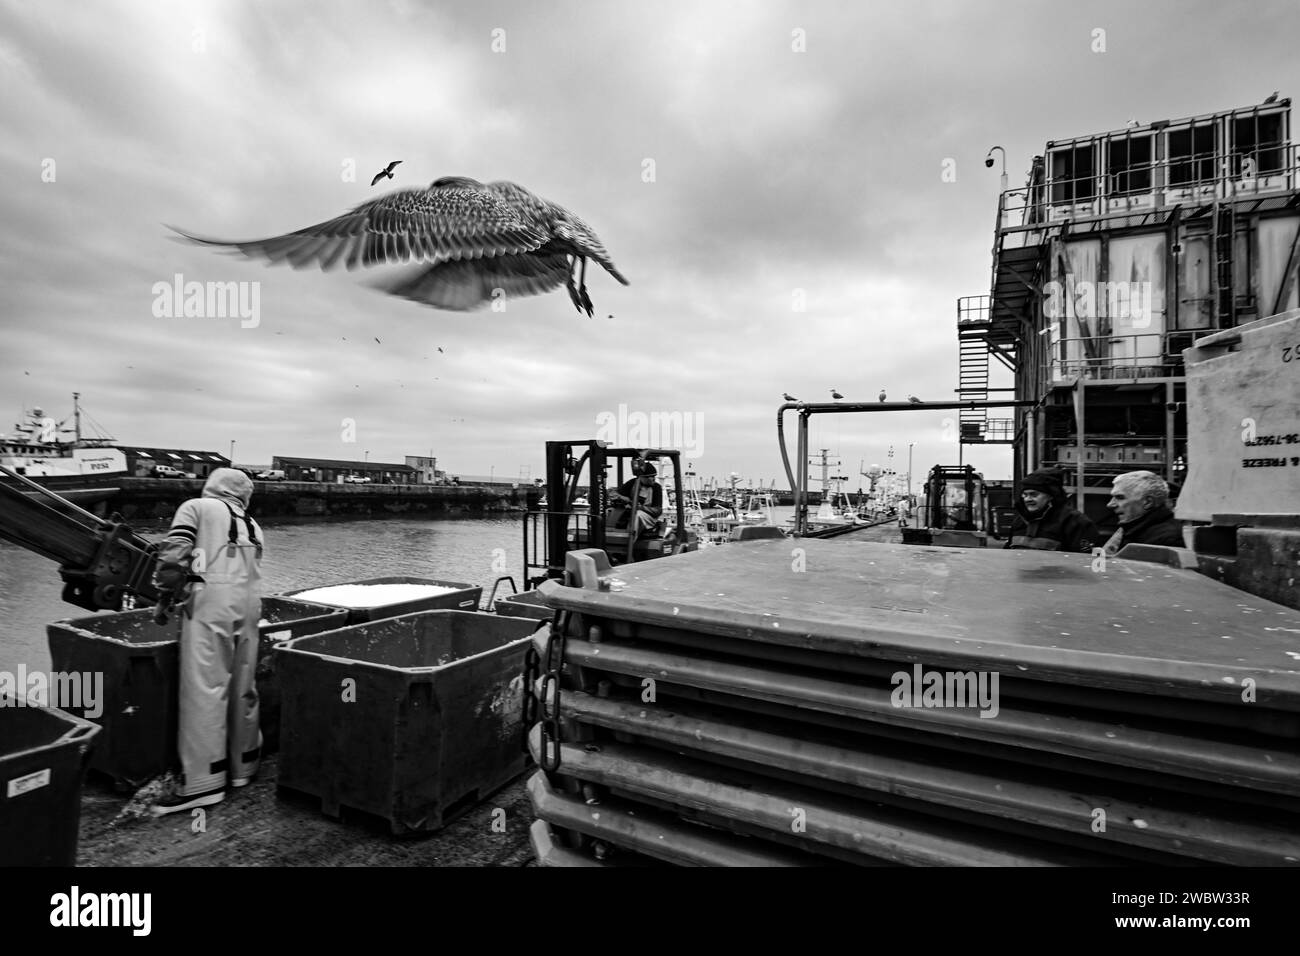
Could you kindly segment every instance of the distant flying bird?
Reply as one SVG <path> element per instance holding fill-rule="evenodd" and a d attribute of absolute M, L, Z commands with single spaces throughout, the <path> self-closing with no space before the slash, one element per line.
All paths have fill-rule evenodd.
<path fill-rule="evenodd" d="M 393 171 L 396 165 L 400 164 L 403 161 L 394 161 L 389 163 L 387 167 L 376 174 L 372 180 L 371 185 L 373 187 L 383 178 L 393 179 Z"/>
<path fill-rule="evenodd" d="M 286 261 L 297 269 L 315 264 L 327 271 L 342 262 L 347 269 L 382 264 L 417 264 L 416 273 L 377 284 L 382 290 L 448 311 L 474 310 L 500 298 L 543 294 L 564 285 L 577 309 L 593 316 L 594 308 L 585 287 L 586 260 L 593 259 L 622 284 L 628 284 L 593 229 L 577 215 L 510 182 L 483 183 L 464 177 L 443 177 L 426 189 L 408 189 L 389 193 L 326 222 L 263 240 L 235 241 L 204 238 L 170 227 L 190 242 L 221 247 L 275 263 Z"/>
<path fill-rule="evenodd" d="M 1275 91 L 1264 100 L 1264 104 L 1269 104 L 1273 103 L 1277 101 L 1279 97 L 1279 91 Z"/>
<path fill-rule="evenodd" d="M 793 396 L 788 393 L 783 393 L 783 397 L 786 402 L 798 402 L 799 400 Z"/>
<path fill-rule="evenodd" d="M 374 339 L 378 344 L 382 344 L 378 338 L 376 337 L 374 337 Z"/>
<path fill-rule="evenodd" d="M 887 401 L 886 392 L 883 388 L 879 394 L 879 401 L 883 403 Z"/>
<path fill-rule="evenodd" d="M 443 353 L 443 351 L 442 347 L 438 347 L 437 350 L 439 353 Z"/>
<path fill-rule="evenodd" d="M 831 391 L 832 398 L 835 400 L 839 400 L 843 398 L 843 395 L 839 393 L 836 389 L 832 388 Z"/>
<path fill-rule="evenodd" d="M 913 404 L 923 404 L 922 400 L 914 396 L 909 394 L 908 401 Z"/>

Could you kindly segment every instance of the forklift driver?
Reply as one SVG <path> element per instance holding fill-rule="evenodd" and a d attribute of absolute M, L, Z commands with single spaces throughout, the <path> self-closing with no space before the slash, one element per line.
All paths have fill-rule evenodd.
<path fill-rule="evenodd" d="M 633 495 L 638 495 L 637 532 L 657 529 L 662 515 L 663 503 L 663 488 L 656 481 L 657 469 L 651 464 L 645 461 L 636 472 L 637 476 L 621 485 L 610 497 L 614 505 L 615 528 L 626 529 L 629 523 Z"/>

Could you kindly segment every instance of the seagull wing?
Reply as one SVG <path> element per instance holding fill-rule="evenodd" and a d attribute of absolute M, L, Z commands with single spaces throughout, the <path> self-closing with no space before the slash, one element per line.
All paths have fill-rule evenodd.
<path fill-rule="evenodd" d="M 460 180 L 425 190 L 399 190 L 361 205 L 339 217 L 283 235 L 260 240 L 232 241 L 201 237 L 170 226 L 174 231 L 192 242 L 220 247 L 274 263 L 287 262 L 297 269 L 315 264 L 327 270 L 342 262 L 349 269 L 383 263 L 430 262 L 519 254 L 539 248 L 545 240 L 544 232 L 524 221 L 516 210 L 489 193 Z"/>
<path fill-rule="evenodd" d="M 567 253 L 594 259 L 622 284 L 629 285 L 628 281 L 615 266 L 609 253 L 592 227 L 579 217 L 562 206 L 540 197 L 524 187 L 509 181 L 494 181 L 484 188 L 519 211 L 525 220 L 547 230 L 553 239 L 564 246 Z"/>
<path fill-rule="evenodd" d="M 514 298 L 545 294 L 566 283 L 571 273 L 567 255 L 554 250 L 477 259 L 464 259 L 442 262 L 396 281 L 376 285 L 384 291 L 444 310 L 455 311 L 470 311 L 486 305 L 499 295 Z"/>
<path fill-rule="evenodd" d="M 382 179 L 386 177 L 386 171 L 381 171 L 373 177 L 370 185 L 373 187 L 375 185 Z"/>
<path fill-rule="evenodd" d="M 393 161 L 386 167 L 386 173 L 391 174 L 397 165 L 398 165 L 403 161 Z"/>

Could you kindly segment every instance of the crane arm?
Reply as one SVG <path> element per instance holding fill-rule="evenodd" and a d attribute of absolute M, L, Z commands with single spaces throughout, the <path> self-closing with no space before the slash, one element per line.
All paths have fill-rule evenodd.
<path fill-rule="evenodd" d="M 0 465 L 0 472 L 15 481 L 0 481 L 0 537 L 58 563 L 64 583 L 62 600 L 89 610 L 121 610 L 124 596 L 132 594 L 139 605 L 156 604 L 162 595 L 152 581 L 157 546 L 145 540 L 116 516 L 111 520 L 102 519 L 10 469 Z"/>

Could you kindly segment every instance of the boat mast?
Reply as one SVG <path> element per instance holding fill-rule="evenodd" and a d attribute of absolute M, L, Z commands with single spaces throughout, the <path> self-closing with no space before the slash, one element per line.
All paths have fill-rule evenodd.
<path fill-rule="evenodd" d="M 73 395 L 74 401 L 74 425 L 75 447 L 80 447 L 82 439 L 80 418 L 79 393 L 74 391 Z"/>

